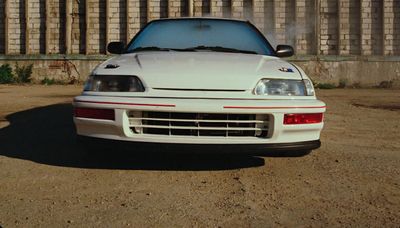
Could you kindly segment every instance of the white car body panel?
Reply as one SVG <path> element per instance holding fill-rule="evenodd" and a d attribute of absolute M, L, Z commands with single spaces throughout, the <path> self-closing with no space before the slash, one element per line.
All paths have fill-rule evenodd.
<path fill-rule="evenodd" d="M 126 54 L 113 57 L 96 67 L 92 73 L 94 75 L 107 75 L 138 76 L 145 88 L 145 92 L 94 92 L 86 91 L 75 98 L 73 104 L 75 108 L 87 108 L 110 109 L 115 110 L 115 120 L 105 120 L 74 117 L 78 135 L 106 139 L 136 142 L 190 144 L 255 144 L 262 145 L 316 141 L 320 139 L 320 134 L 324 122 L 313 124 L 283 125 L 284 114 L 307 113 L 324 113 L 326 109 L 325 103 L 317 100 L 315 96 L 277 96 L 255 95 L 253 91 L 259 81 L 264 78 L 298 80 L 309 79 L 305 73 L 300 68 L 277 57 L 254 54 L 212 52 L 208 51 L 189 52 L 163 51 L 147 51 L 138 53 Z M 132 129 L 132 121 L 128 115 L 132 112 L 200 113 L 221 114 L 246 114 L 268 116 L 268 137 L 247 136 L 235 137 L 188 135 L 168 135 L 135 133 Z M 118 66 L 108 70 L 107 65 Z M 292 69 L 289 73 L 281 69 Z"/>
<path fill-rule="evenodd" d="M 303 79 L 297 70 L 292 73 L 282 72 L 278 70 L 283 67 L 290 68 L 294 68 L 293 65 L 276 57 L 251 54 L 223 53 L 219 52 L 206 52 L 145 52 L 122 55 L 110 59 L 99 66 L 93 73 L 96 75 L 107 75 L 111 74 L 128 75 L 137 75 L 143 82 L 145 87 L 154 88 L 172 88 L 195 89 L 234 90 L 252 90 L 261 78 L 298 79 Z M 109 64 L 116 64 L 120 67 L 116 69 L 104 69 Z"/>

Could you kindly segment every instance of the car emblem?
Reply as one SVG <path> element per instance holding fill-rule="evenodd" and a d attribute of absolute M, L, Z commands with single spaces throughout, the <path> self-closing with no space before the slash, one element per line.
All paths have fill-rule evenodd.
<path fill-rule="evenodd" d="M 105 68 L 106 69 L 115 69 L 119 67 L 121 67 L 117 64 L 107 64 Z"/>
<path fill-rule="evenodd" d="M 287 72 L 294 73 L 293 69 L 289 68 L 283 67 L 278 70 L 282 72 Z"/>

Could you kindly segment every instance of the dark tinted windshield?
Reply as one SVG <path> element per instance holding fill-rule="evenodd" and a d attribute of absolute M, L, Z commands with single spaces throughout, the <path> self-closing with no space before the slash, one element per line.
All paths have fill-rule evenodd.
<path fill-rule="evenodd" d="M 255 53 L 265 55 L 274 55 L 274 50 L 260 33 L 252 26 L 246 22 L 226 20 L 204 19 L 183 19 L 179 20 L 165 20 L 155 21 L 146 26 L 142 32 L 138 34 L 128 47 L 127 51 L 131 52 L 149 50 L 184 50 L 188 51 L 195 50 L 203 50 L 229 52 Z"/>

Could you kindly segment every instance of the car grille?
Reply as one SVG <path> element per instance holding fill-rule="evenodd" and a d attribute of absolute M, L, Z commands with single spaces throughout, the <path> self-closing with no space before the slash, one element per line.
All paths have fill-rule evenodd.
<path fill-rule="evenodd" d="M 198 113 L 186 113 L 164 112 L 144 112 L 132 111 L 128 113 L 130 128 L 134 134 L 172 135 L 179 136 L 191 136 L 228 137 L 268 137 L 269 115 L 243 114 L 220 114 Z"/>

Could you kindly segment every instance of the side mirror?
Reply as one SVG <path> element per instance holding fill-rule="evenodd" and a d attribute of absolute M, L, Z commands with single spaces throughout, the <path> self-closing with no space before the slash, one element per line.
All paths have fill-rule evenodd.
<path fill-rule="evenodd" d="M 294 50 L 292 46 L 286 45 L 278 45 L 276 49 L 277 56 L 280 57 L 289 57 L 294 55 Z"/>
<path fill-rule="evenodd" d="M 125 44 L 122 42 L 110 42 L 107 47 L 107 51 L 110 53 L 115 54 L 121 54 L 123 53 L 125 48 Z"/>

